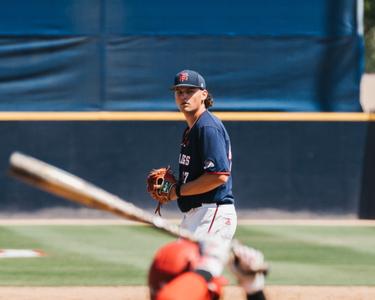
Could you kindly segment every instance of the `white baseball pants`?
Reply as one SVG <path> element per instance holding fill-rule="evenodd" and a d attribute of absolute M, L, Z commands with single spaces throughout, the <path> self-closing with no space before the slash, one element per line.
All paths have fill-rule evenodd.
<path fill-rule="evenodd" d="M 237 217 L 234 205 L 230 204 L 221 205 L 217 206 L 216 204 L 202 204 L 202 207 L 194 208 L 185 213 L 182 221 L 180 227 L 191 232 L 197 239 L 202 238 L 207 235 L 207 233 L 220 236 L 222 239 L 226 240 L 231 241 L 235 233 L 237 225 Z"/>

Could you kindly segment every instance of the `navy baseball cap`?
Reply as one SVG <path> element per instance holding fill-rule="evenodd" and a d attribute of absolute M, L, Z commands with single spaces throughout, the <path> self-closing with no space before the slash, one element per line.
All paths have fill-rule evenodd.
<path fill-rule="evenodd" d="M 183 70 L 176 74 L 174 81 L 174 84 L 171 89 L 175 89 L 175 88 L 180 86 L 189 87 L 194 87 L 202 89 L 206 89 L 206 84 L 204 79 L 198 72 L 191 70 Z"/>

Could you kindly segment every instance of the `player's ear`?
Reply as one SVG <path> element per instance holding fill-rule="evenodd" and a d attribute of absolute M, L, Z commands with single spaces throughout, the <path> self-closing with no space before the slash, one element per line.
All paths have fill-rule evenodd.
<path fill-rule="evenodd" d="M 202 97 L 203 101 L 207 98 L 208 94 L 208 92 L 205 88 L 203 91 L 202 89 Z"/>

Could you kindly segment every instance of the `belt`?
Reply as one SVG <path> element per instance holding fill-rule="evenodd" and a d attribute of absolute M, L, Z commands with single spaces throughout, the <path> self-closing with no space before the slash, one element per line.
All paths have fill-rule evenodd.
<path fill-rule="evenodd" d="M 193 205 L 192 205 L 190 209 L 201 207 L 206 204 L 210 204 L 218 206 L 225 205 L 230 205 L 234 203 L 227 202 L 217 203 L 219 202 L 214 203 L 216 202 L 212 202 L 210 203 L 197 203 Z"/>

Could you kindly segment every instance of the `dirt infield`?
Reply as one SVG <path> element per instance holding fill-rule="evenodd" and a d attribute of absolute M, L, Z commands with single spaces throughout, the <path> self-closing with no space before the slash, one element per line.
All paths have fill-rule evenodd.
<path fill-rule="evenodd" d="M 148 299 L 148 292 L 146 287 L 138 286 L 133 287 L 129 286 L 125 287 L 0 287 L 0 300 L 46 300 L 48 299 L 61 300 L 144 300 Z M 269 300 L 363 300 L 371 300 L 375 299 L 375 287 L 322 287 L 280 286 L 271 286 L 266 288 L 266 294 Z M 231 286 L 225 288 L 224 295 L 224 300 L 238 300 L 245 299 L 240 288 Z"/>

